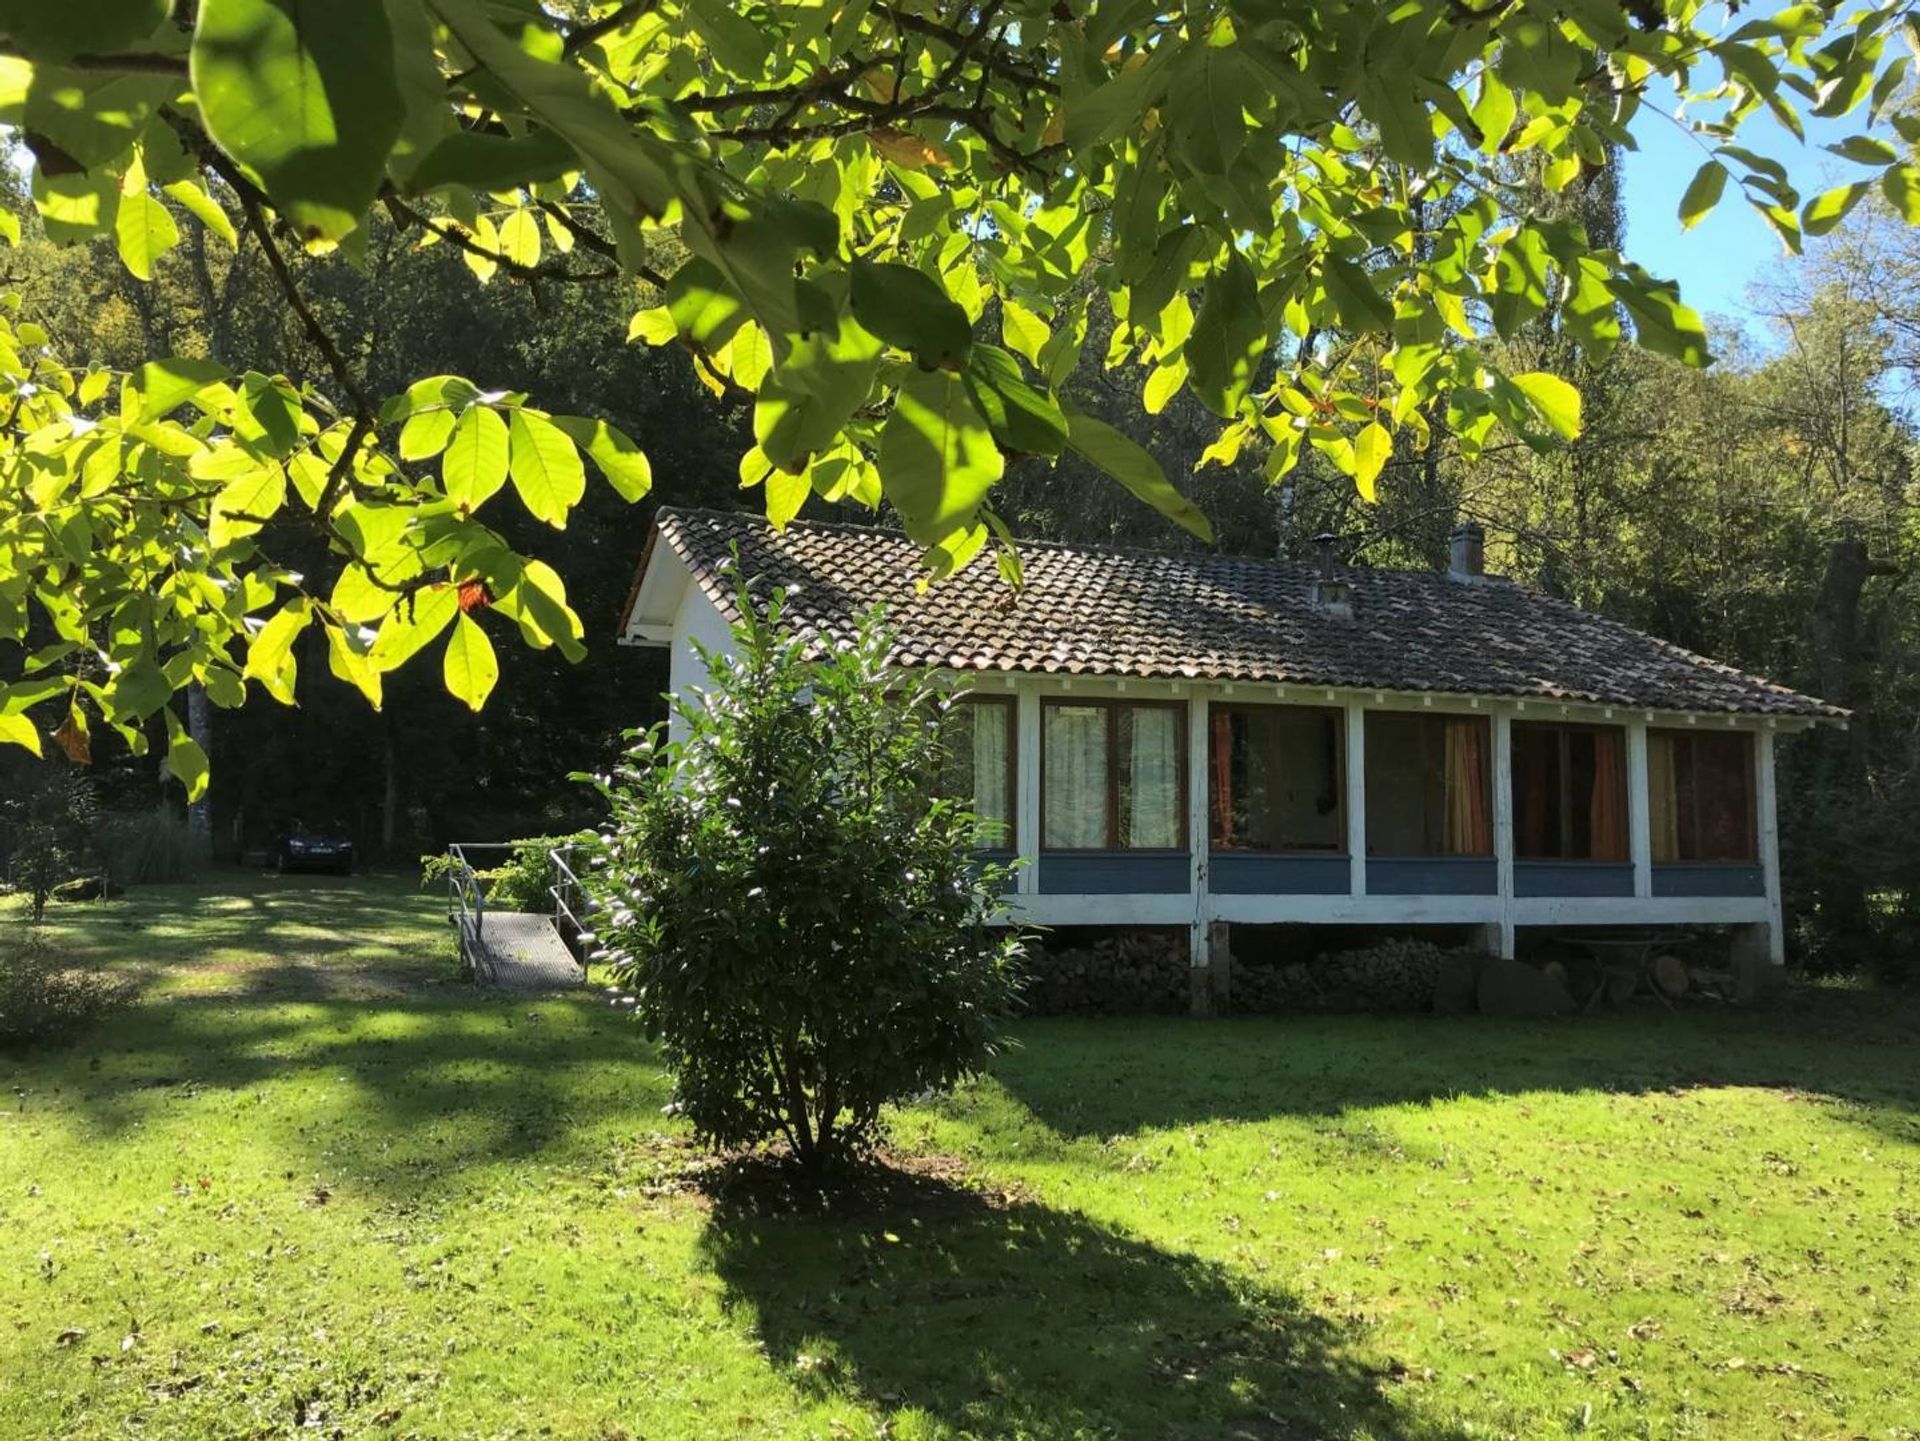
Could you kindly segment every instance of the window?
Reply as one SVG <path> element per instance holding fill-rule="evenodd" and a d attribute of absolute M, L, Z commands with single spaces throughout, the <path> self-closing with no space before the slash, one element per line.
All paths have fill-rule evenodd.
<path fill-rule="evenodd" d="M 1012 850 L 1014 842 L 1014 706 L 1011 697 L 965 697 L 949 711 L 945 724 L 946 754 L 939 793 L 967 803 L 977 816 L 976 844 L 987 850 Z"/>
<path fill-rule="evenodd" d="M 1517 722 L 1512 727 L 1512 769 L 1515 818 L 1515 855 L 1521 859 L 1589 860 L 1616 862 L 1628 860 L 1624 730 L 1618 727 L 1586 726 Z"/>
<path fill-rule="evenodd" d="M 1491 816 L 1491 723 L 1486 717 L 1376 711 L 1366 714 L 1365 774 L 1367 850 L 1378 856 L 1490 856 L 1493 850 Z"/>
<path fill-rule="evenodd" d="M 1752 737 L 1743 733 L 1705 734 L 1681 731 L 1652 730 L 1647 734 L 1652 858 L 1655 863 L 1703 861 L 1753 861 L 1757 855 Z"/>
<path fill-rule="evenodd" d="M 1046 701 L 1043 705 L 1043 847 L 1050 850 L 1181 849 L 1185 843 L 1184 706 L 1147 703 Z"/>
<path fill-rule="evenodd" d="M 1212 706 L 1209 717 L 1209 771 L 1210 844 L 1216 850 L 1340 852 L 1346 846 L 1343 798 L 1343 712 L 1329 708 L 1266 705 Z"/>

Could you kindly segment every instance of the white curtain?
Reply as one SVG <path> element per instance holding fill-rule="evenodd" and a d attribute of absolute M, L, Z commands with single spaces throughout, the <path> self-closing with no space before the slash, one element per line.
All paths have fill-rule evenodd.
<path fill-rule="evenodd" d="M 986 848 L 1010 848 L 1013 841 L 1010 809 L 1009 720 L 1013 707 L 996 703 L 975 703 L 967 707 L 973 724 L 971 749 L 973 784 L 972 807 L 978 819 L 977 842 Z"/>
<path fill-rule="evenodd" d="M 1105 849 L 1108 844 L 1108 736 L 1106 711 L 1101 707 L 1050 705 L 1044 708 L 1045 784 L 1043 845 L 1052 849 Z"/>
<path fill-rule="evenodd" d="M 1127 754 L 1129 769 L 1122 844 L 1129 848 L 1177 849 L 1180 842 L 1180 801 L 1178 728 L 1183 714 L 1168 707 L 1133 707 L 1125 714 L 1131 728 Z"/>

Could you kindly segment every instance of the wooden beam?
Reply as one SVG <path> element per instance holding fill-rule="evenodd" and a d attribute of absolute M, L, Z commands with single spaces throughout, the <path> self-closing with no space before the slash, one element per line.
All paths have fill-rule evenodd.
<path fill-rule="evenodd" d="M 1627 777 L 1630 856 L 1634 869 L 1634 896 L 1642 898 L 1652 897 L 1649 740 L 1647 726 L 1643 720 L 1631 720 L 1627 726 Z"/>

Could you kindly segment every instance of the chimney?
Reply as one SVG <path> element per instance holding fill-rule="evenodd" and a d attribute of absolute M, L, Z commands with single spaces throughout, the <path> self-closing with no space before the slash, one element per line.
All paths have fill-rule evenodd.
<path fill-rule="evenodd" d="M 1338 538 L 1328 531 L 1315 536 L 1315 543 L 1320 553 L 1319 574 L 1312 585 L 1312 602 L 1315 608 L 1337 619 L 1351 619 L 1353 615 L 1353 597 L 1351 584 L 1338 576 L 1334 548 Z"/>
<path fill-rule="evenodd" d="M 1448 574 L 1451 579 L 1469 582 L 1485 579 L 1484 549 L 1485 541 L 1484 529 L 1477 523 L 1468 521 L 1460 524 L 1451 535 L 1451 554 Z"/>

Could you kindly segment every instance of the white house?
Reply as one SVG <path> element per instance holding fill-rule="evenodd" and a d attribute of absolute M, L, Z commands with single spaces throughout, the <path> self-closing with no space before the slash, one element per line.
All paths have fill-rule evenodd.
<path fill-rule="evenodd" d="M 1252 558 L 1023 544 L 1024 586 L 1010 589 L 984 557 L 949 579 L 923 587 L 916 546 L 895 532 L 838 524 L 796 523 L 779 532 L 749 514 L 661 510 L 621 624 L 624 643 L 671 648 L 671 688 L 683 696 L 706 681 L 695 643 L 724 651 L 737 605 L 722 576 L 737 548 L 744 573 L 788 589 L 786 621 L 831 640 L 878 601 L 899 633 L 898 663 L 954 671 L 966 679 L 974 808 L 1002 825 L 1007 850 L 1025 858 L 1009 910 L 1040 925 L 1185 925 L 1195 967 L 1207 968 L 1221 923 L 1438 924 L 1481 926 L 1490 948 L 1511 957 L 1517 928 L 1730 925 L 1749 964 L 1782 961 L 1774 740 L 1847 713 L 1484 572 L 1479 528 L 1462 526 L 1446 573 L 1312 567 Z"/>

